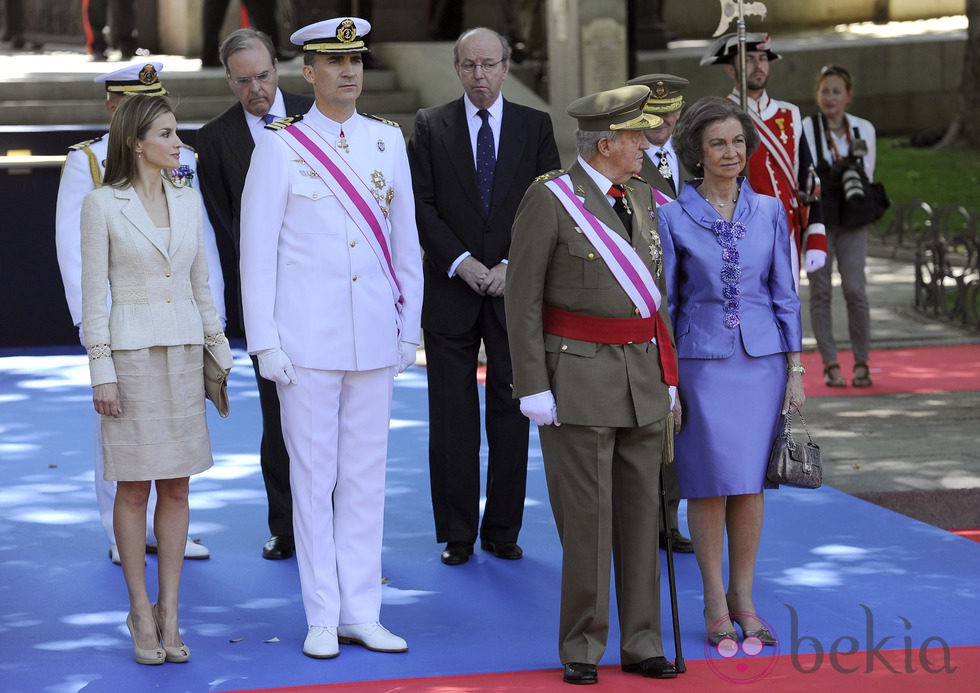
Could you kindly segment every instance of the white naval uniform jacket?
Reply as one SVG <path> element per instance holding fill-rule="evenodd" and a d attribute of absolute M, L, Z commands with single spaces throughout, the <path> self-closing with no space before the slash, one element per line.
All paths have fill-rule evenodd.
<path fill-rule="evenodd" d="M 384 200 L 391 189 L 387 229 L 394 269 L 404 299 L 399 309 L 381 264 L 361 231 L 329 188 L 277 133 L 265 130 L 256 143 L 243 190 L 241 220 L 241 282 L 248 353 L 254 354 L 270 348 L 281 348 L 295 366 L 323 370 L 370 370 L 398 365 L 400 340 L 419 344 L 422 287 L 421 262 L 412 185 L 403 135 L 399 128 L 356 113 L 342 125 L 323 116 L 315 105 L 301 120 L 336 147 L 342 128 L 349 151 L 338 150 L 363 181 Z"/>
<path fill-rule="evenodd" d="M 78 328 L 82 322 L 82 306 L 80 228 L 82 203 L 85 195 L 97 187 L 93 174 L 93 165 L 98 169 L 98 185 L 101 185 L 109 135 L 104 136 L 83 146 L 77 145 L 68 152 L 62 173 L 57 197 L 55 230 L 57 258 L 64 285 L 66 299 L 73 324 Z M 224 284 L 214 231 L 202 207 L 205 249 L 208 272 L 208 280 L 213 300 L 221 322 L 225 324 Z M 195 174 L 189 187 L 198 188 L 195 153 L 192 149 L 184 147 L 180 151 L 180 165 L 189 165 Z"/>

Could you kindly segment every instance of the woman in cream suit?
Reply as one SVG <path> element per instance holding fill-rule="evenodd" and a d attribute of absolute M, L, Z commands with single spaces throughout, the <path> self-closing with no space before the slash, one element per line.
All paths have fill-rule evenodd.
<path fill-rule="evenodd" d="M 136 661 L 145 665 L 187 661 L 191 653 L 180 637 L 177 618 L 179 584 L 188 525 L 188 477 L 213 465 L 204 405 L 203 344 L 211 345 L 221 364 L 230 370 L 233 359 L 209 290 L 200 195 L 177 178 L 181 143 L 171 105 L 161 96 L 132 96 L 118 108 L 112 118 L 103 186 L 85 196 L 81 220 L 82 288 L 82 320 L 88 351 L 95 409 L 101 416 L 106 479 L 117 481 L 113 526 L 131 603 L 126 623 L 132 636 Z M 154 520 L 158 543 L 158 602 L 151 607 L 145 584 L 146 503 L 154 480 L 158 497 Z M 107 289 L 111 291 L 111 309 L 107 309 Z"/>

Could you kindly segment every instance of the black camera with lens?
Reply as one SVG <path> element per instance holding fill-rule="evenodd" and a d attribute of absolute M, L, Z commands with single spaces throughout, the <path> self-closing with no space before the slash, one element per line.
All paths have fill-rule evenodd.
<path fill-rule="evenodd" d="M 846 205 L 853 208 L 862 206 L 865 202 L 865 189 L 863 166 L 863 158 L 868 152 L 867 143 L 861 139 L 854 139 L 851 143 L 851 147 L 849 155 L 836 164 L 834 173 L 839 174 L 841 193 Z"/>

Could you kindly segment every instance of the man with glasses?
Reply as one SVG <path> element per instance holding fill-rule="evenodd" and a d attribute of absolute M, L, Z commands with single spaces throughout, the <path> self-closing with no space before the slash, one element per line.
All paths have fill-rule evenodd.
<path fill-rule="evenodd" d="M 278 88 L 278 77 L 274 46 L 267 34 L 246 27 L 230 34 L 221 45 L 220 58 L 238 102 L 200 128 L 197 137 L 200 161 L 201 187 L 209 217 L 215 229 L 226 280 L 226 295 L 229 315 L 237 318 L 235 328 L 241 334 L 244 328 L 240 321 L 239 246 L 242 192 L 254 143 L 266 124 L 278 118 L 306 112 L 312 104 L 312 98 L 282 92 Z M 290 558 L 294 552 L 288 454 L 282 436 L 279 403 L 275 383 L 260 377 L 256 360 L 253 356 L 263 424 L 260 452 L 260 462 L 268 500 L 268 520 L 271 536 L 262 549 L 263 558 L 273 560 Z"/>
<path fill-rule="evenodd" d="M 548 114 L 501 99 L 501 88 L 509 69 L 510 48 L 505 38 L 490 29 L 478 28 L 465 31 L 454 45 L 454 64 L 465 95 L 447 104 L 418 111 L 409 149 L 425 277 L 422 319 L 427 368 L 430 433 L 429 455 L 431 494 L 438 542 L 447 542 L 440 559 L 447 565 L 466 564 L 479 533 L 482 549 L 501 559 L 520 559 L 523 553 L 517 541 L 522 522 L 526 483 L 528 424 L 511 392 L 512 373 L 503 303 L 512 223 L 525 191 L 536 176 L 561 166 Z M 477 387 L 477 370 L 481 341 L 486 353 L 486 428 L 489 451 L 485 510 L 480 526 L 480 411 Z"/>

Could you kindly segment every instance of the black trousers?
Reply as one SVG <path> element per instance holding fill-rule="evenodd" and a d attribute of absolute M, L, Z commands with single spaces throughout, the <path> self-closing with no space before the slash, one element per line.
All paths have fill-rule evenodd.
<path fill-rule="evenodd" d="M 251 356 L 258 388 L 263 427 L 260 448 L 260 463 L 268 500 L 268 522 L 271 535 L 292 537 L 292 502 L 289 475 L 289 459 L 283 437 L 280 414 L 280 406 L 275 383 L 260 376 L 257 357 Z"/>
<path fill-rule="evenodd" d="M 138 47 L 135 32 L 135 10 L 133 0 L 83 0 L 83 22 L 86 33 L 86 50 L 93 55 L 103 55 L 109 46 L 103 34 L 103 28 L 109 24 L 113 46 L 121 51 L 124 58 L 132 57 Z"/>
<path fill-rule="evenodd" d="M 475 325 L 463 334 L 453 336 L 424 331 L 428 386 L 430 433 L 429 454 L 431 492 L 437 541 L 474 543 L 478 535 L 483 539 L 496 542 L 515 542 L 521 529 L 526 487 L 529 421 L 520 412 L 519 401 L 512 397 L 512 371 L 506 331 L 490 302 L 486 300 Z M 481 439 L 477 370 L 481 340 L 485 346 L 487 361 L 485 394 L 486 432 L 489 451 L 484 514 L 481 526 L 479 515 L 481 477 L 479 455 Z"/>

